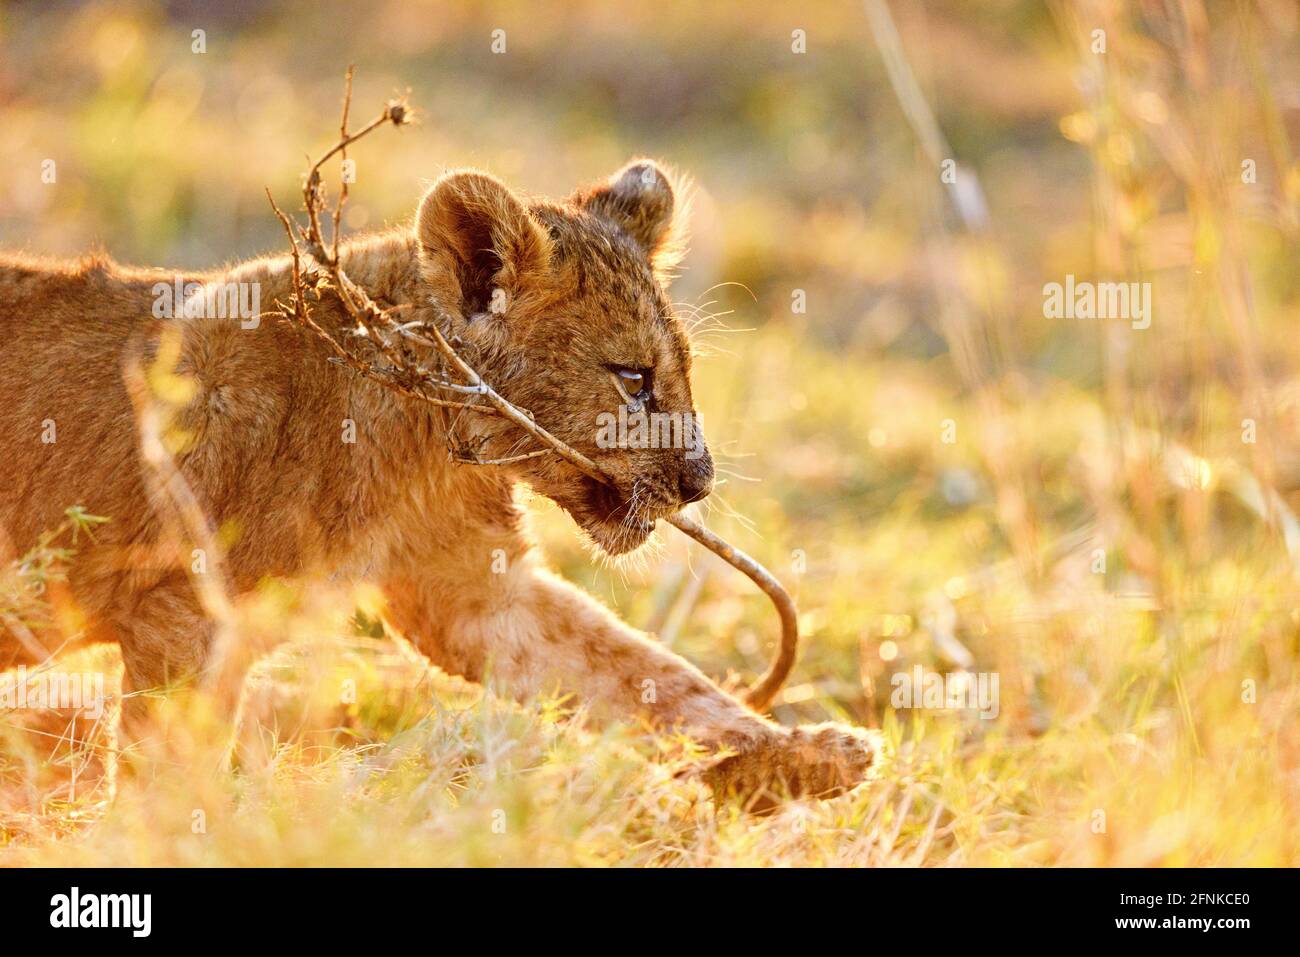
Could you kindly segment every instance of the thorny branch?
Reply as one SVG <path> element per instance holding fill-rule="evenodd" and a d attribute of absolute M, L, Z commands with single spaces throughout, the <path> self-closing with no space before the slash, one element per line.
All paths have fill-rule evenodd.
<path fill-rule="evenodd" d="M 437 406 L 505 418 L 539 442 L 541 449 L 490 461 L 449 439 L 451 458 L 464 464 L 504 465 L 555 453 L 586 475 L 605 484 L 612 484 L 609 476 L 596 463 L 549 432 L 531 414 L 508 401 L 485 381 L 446 338 L 437 323 L 452 324 L 444 309 L 434 303 L 438 323 L 398 322 L 403 306 L 384 310 L 342 270 L 340 258 L 341 215 L 348 196 L 347 177 L 342 177 L 338 198 L 330 214 L 331 242 L 327 247 L 320 225 L 326 196 L 320 169 L 335 154 L 346 160 L 347 147 L 383 125 L 403 126 L 411 122 L 411 110 L 404 97 L 390 100 L 381 113 L 354 134 L 348 132 L 353 70 L 348 67 L 338 141 L 308 168 L 302 192 L 307 222 L 305 228 L 278 208 L 268 189 L 267 196 L 290 241 L 293 291 L 288 302 L 277 302 L 274 314 L 302 327 L 327 343 L 334 363 L 343 365 L 401 395 Z M 767 672 L 746 692 L 745 701 L 756 710 L 766 710 L 794 666 L 798 641 L 797 611 L 790 596 L 767 568 L 681 512 L 667 521 L 749 577 L 774 602 L 781 620 L 781 641 Z M 357 335 L 378 350 L 386 364 L 378 364 L 348 347 L 313 319 L 308 299 L 320 302 L 323 292 L 332 292 L 356 325 Z M 424 368 L 403 339 L 432 347 L 441 358 L 440 364 L 462 378 L 460 383 Z M 442 398 L 437 392 L 469 397 L 467 401 Z"/>

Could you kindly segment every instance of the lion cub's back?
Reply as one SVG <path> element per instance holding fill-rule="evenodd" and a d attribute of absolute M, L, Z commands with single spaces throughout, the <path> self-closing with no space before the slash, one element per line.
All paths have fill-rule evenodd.
<path fill-rule="evenodd" d="M 156 322 L 151 318 L 151 278 L 120 276 L 108 261 L 91 258 L 75 264 L 57 264 L 0 256 L 0 395 L 0 436 L 5 444 L 0 460 L 0 555 L 23 554 L 42 531 L 58 526 L 66 508 L 78 504 L 97 514 L 124 515 L 139 503 L 142 489 L 138 474 L 134 419 L 122 379 L 122 362 L 128 348 L 139 348 Z"/>

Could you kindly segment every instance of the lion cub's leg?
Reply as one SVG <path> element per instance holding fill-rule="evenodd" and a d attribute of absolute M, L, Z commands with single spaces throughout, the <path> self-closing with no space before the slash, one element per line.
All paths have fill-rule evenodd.
<path fill-rule="evenodd" d="M 449 582 L 441 586 L 427 581 L 396 580 L 386 583 L 389 621 L 438 667 L 521 699 L 544 692 L 570 693 L 599 718 L 645 719 L 664 729 L 679 728 L 710 744 L 745 747 L 775 733 L 779 728 L 725 693 L 688 662 L 622 623 L 594 600 L 546 572 L 529 568 L 512 571 L 488 593 L 464 593 Z"/>
<path fill-rule="evenodd" d="M 858 730 L 828 726 L 787 730 L 760 716 L 715 685 L 694 666 L 628 626 L 592 598 L 546 572 L 524 565 L 486 584 L 454 586 L 399 579 L 388 584 L 390 621 L 436 664 L 450 672 L 487 682 L 519 698 L 556 690 L 572 693 L 598 717 L 647 720 L 658 728 L 683 730 L 704 744 L 738 752 L 714 764 L 706 777 L 717 791 L 736 793 L 756 805 L 769 805 L 780 793 L 830 795 L 851 788 L 862 780 L 875 755 L 874 743 Z"/>
<path fill-rule="evenodd" d="M 170 576 L 139 596 L 118 624 L 124 668 L 120 717 L 117 732 L 118 769 L 144 778 L 168 767 L 189 771 L 222 769 L 227 766 L 247 662 L 240 656 L 226 656 L 219 662 L 213 660 L 215 625 L 205 613 L 186 576 Z"/>

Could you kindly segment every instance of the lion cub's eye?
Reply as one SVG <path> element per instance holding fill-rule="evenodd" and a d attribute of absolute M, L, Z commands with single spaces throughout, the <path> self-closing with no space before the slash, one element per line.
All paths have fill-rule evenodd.
<path fill-rule="evenodd" d="M 617 374 L 620 378 L 623 385 L 629 395 L 634 397 L 640 394 L 644 387 L 644 375 L 637 371 L 626 369 L 619 369 Z"/>
<path fill-rule="evenodd" d="M 648 389 L 648 372 L 622 367 L 613 367 L 611 370 L 615 375 L 621 388 L 626 394 L 629 399 L 635 399 L 641 396 Z"/>

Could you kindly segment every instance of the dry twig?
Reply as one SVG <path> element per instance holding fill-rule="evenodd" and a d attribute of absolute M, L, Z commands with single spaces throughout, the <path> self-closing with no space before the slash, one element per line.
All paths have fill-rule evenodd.
<path fill-rule="evenodd" d="M 291 246 L 293 293 L 288 302 L 276 302 L 276 315 L 297 324 L 324 341 L 333 354 L 330 359 L 406 397 L 438 406 L 506 418 L 536 440 L 541 449 L 489 461 L 449 440 L 451 458 L 464 464 L 503 465 L 555 453 L 594 480 L 611 485 L 611 479 L 596 463 L 549 432 L 527 411 L 506 400 L 461 356 L 436 324 L 397 321 L 403 307 L 384 310 L 342 270 L 340 258 L 341 213 L 348 196 L 346 180 L 341 183 L 337 202 L 330 213 L 331 243 L 327 246 L 320 226 L 325 199 L 320 167 L 335 154 L 345 159 L 348 146 L 385 124 L 400 126 L 410 122 L 410 109 L 404 98 L 391 100 L 380 114 L 354 134 L 348 132 L 353 69 L 348 67 L 339 140 L 311 165 L 304 181 L 303 198 L 308 225 L 301 226 L 281 210 L 267 191 L 272 208 L 285 230 Z M 781 642 L 769 668 L 746 694 L 746 702 L 759 711 L 766 708 L 791 672 L 798 648 L 797 611 L 788 593 L 763 565 L 680 512 L 667 521 L 749 577 L 775 604 L 781 619 Z M 318 302 L 325 291 L 334 294 L 365 340 L 379 351 L 385 365 L 361 356 L 314 320 L 309 305 L 309 292 Z M 422 366 L 407 341 L 431 347 L 441 359 L 438 374 Z M 450 325 L 450 316 L 434 303 L 438 322 Z M 465 400 L 443 398 L 439 393 L 466 396 Z M 463 381 L 452 381 L 443 369 L 458 376 Z"/>

